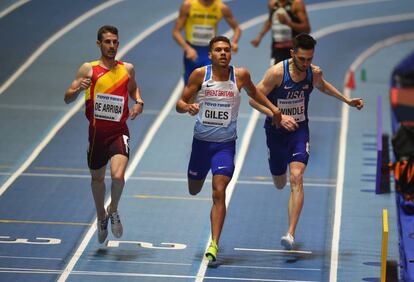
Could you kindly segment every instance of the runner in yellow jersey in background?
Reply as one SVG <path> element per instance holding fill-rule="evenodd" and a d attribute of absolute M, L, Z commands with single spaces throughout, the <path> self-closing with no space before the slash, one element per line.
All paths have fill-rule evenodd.
<path fill-rule="evenodd" d="M 217 35 L 217 27 L 219 22 L 223 17 L 233 30 L 232 47 L 232 51 L 237 52 L 238 48 L 237 44 L 241 35 L 241 31 L 237 22 L 228 6 L 220 0 L 184 0 L 180 8 L 178 17 L 175 24 L 172 34 L 174 39 L 184 49 L 184 81 L 186 85 L 189 77 L 194 68 L 195 69 L 212 63 L 208 57 L 210 39 Z M 185 39 L 180 31 L 185 30 Z"/>

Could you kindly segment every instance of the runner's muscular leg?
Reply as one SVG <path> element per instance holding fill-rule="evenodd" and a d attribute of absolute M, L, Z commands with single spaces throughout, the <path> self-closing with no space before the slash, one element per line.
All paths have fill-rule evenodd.
<path fill-rule="evenodd" d="M 101 168 L 96 170 L 90 170 L 91 178 L 91 187 L 94 200 L 98 219 L 104 219 L 106 214 L 105 208 L 104 207 L 105 195 L 106 191 L 105 182 L 105 177 L 106 165 Z"/>
<path fill-rule="evenodd" d="M 124 187 L 125 181 L 125 173 L 127 166 L 128 162 L 128 158 L 124 155 L 120 154 L 117 154 L 111 157 L 111 176 L 112 180 L 111 189 L 111 198 L 110 211 L 114 212 L 118 210 L 118 204 Z"/>
<path fill-rule="evenodd" d="M 211 221 L 212 239 L 218 243 L 223 225 L 226 213 L 225 199 L 226 195 L 226 189 L 231 179 L 230 177 L 223 175 L 214 175 L 212 184 L 213 190 L 212 199 L 213 197 L 213 205 L 211 211 L 210 217 Z"/>
<path fill-rule="evenodd" d="M 303 181 L 303 177 L 306 166 L 304 163 L 298 162 L 290 162 L 290 178 L 291 192 L 288 205 L 289 224 L 288 233 L 294 236 L 297 224 L 299 220 L 300 214 L 303 206 L 304 200 Z"/>

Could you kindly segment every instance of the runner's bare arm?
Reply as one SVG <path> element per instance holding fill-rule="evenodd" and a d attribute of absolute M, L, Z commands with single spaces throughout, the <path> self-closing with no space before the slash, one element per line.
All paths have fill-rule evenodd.
<path fill-rule="evenodd" d="M 271 19 L 273 7 L 275 3 L 275 0 L 269 0 L 268 3 L 268 7 L 269 15 L 265 22 L 264 23 L 261 30 L 253 40 L 251 40 L 251 44 L 255 47 L 257 47 L 259 46 L 262 39 L 266 33 L 270 30 L 272 23 L 271 24 L 272 19 Z"/>
<path fill-rule="evenodd" d="M 184 38 L 181 32 L 185 25 L 191 6 L 190 1 L 186 0 L 185 0 L 181 6 L 179 12 L 178 18 L 176 20 L 172 33 L 173 38 L 184 51 L 186 55 L 187 58 L 193 60 L 194 62 L 197 58 L 197 53 L 187 42 Z"/>
<path fill-rule="evenodd" d="M 315 87 L 323 93 L 336 98 L 339 100 L 344 102 L 350 106 L 355 107 L 360 110 L 363 106 L 363 99 L 361 98 L 350 98 L 344 95 L 336 88 L 330 83 L 323 78 L 323 72 L 318 66 L 312 65 L 312 68 L 314 79 L 313 83 Z"/>
<path fill-rule="evenodd" d="M 237 52 L 238 50 L 238 42 L 240 38 L 241 34 L 241 30 L 237 21 L 233 15 L 230 9 L 226 4 L 222 3 L 222 13 L 224 18 L 229 25 L 233 30 L 232 43 L 231 42 L 232 47 L 232 51 Z"/>
<path fill-rule="evenodd" d="M 283 76 L 283 65 L 278 63 L 278 64 L 273 66 L 269 68 L 265 74 L 263 79 L 256 85 L 257 92 L 259 92 L 266 97 L 275 87 L 279 86 L 282 80 Z M 273 113 L 267 108 L 261 105 L 254 100 L 249 98 L 249 104 L 254 108 L 267 116 L 272 117 Z"/>
<path fill-rule="evenodd" d="M 133 65 L 129 63 L 124 63 L 129 75 L 128 89 L 128 93 L 131 98 L 134 102 L 135 103 L 133 107 L 131 108 L 130 113 L 130 117 L 133 121 L 137 116 L 143 112 L 144 104 L 144 102 L 141 96 L 139 88 L 135 78 L 135 70 Z"/>
<path fill-rule="evenodd" d="M 176 104 L 176 111 L 180 113 L 184 113 L 188 112 L 189 114 L 194 116 L 198 113 L 199 109 L 199 103 L 193 103 L 195 96 L 202 85 L 205 73 L 205 69 L 203 66 L 202 68 L 198 68 L 193 71 L 190 75 L 188 83 L 184 88 L 182 95 Z"/>
<path fill-rule="evenodd" d="M 92 67 L 90 63 L 84 63 L 79 69 L 77 72 L 76 77 L 73 81 L 70 86 L 66 91 L 64 96 L 64 100 L 66 104 L 68 104 L 76 100 L 76 99 L 81 92 L 89 88 L 91 81 L 92 71 Z"/>
<path fill-rule="evenodd" d="M 295 0 L 292 5 L 292 9 L 295 14 L 299 20 L 299 23 L 294 22 L 290 21 L 291 22 L 287 23 L 291 28 L 298 32 L 310 33 L 311 29 L 304 2 L 301 0 Z"/>

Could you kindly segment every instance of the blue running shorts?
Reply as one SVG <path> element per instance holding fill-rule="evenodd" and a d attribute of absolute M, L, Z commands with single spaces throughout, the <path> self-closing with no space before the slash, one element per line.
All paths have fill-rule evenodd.
<path fill-rule="evenodd" d="M 289 163 L 294 162 L 300 162 L 307 165 L 309 157 L 309 131 L 307 123 L 299 126 L 299 127 L 295 132 L 290 132 L 283 128 L 278 129 L 272 128 L 266 128 L 266 139 L 268 150 L 268 155 L 269 167 L 272 174 L 276 176 L 285 174 Z"/>
<path fill-rule="evenodd" d="M 188 168 L 188 179 L 201 180 L 206 177 L 210 169 L 211 169 L 213 175 L 224 175 L 231 178 L 234 172 L 235 140 L 227 142 L 212 142 L 204 141 L 193 138 L 192 149 L 191 155 Z"/>

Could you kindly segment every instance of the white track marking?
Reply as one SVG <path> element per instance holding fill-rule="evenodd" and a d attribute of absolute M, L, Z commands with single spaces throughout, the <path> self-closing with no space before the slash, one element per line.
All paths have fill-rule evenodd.
<path fill-rule="evenodd" d="M 345 172 L 346 149 L 348 126 L 349 108 L 346 104 L 342 104 L 342 118 L 339 145 L 338 171 L 337 182 L 337 190 L 335 200 L 335 208 L 334 219 L 333 234 L 331 250 L 330 282 L 337 282 L 337 275 L 339 252 L 340 231 L 342 210 L 343 186 L 344 186 Z M 382 48 L 404 41 L 410 40 L 414 40 L 414 33 L 407 34 L 399 35 L 378 42 L 367 49 L 357 57 L 351 65 L 350 70 L 354 72 L 367 58 Z M 349 97 L 351 93 L 351 89 L 344 87 L 344 95 Z M 343 84 L 346 85 L 347 78 Z"/>
<path fill-rule="evenodd" d="M 23 5 L 29 2 L 31 0 L 21 0 L 19 1 L 18 1 L 9 6 L 5 9 L 1 11 L 0 12 L 0 19 L 17 9 Z"/>
<path fill-rule="evenodd" d="M 29 68 L 38 57 L 43 54 L 43 52 L 64 35 L 71 30 L 80 24 L 84 21 L 90 19 L 94 15 L 122 1 L 123 0 L 111 0 L 99 5 L 85 13 L 76 19 L 59 31 L 49 38 L 26 60 L 24 64 L 19 67 L 16 72 L 13 73 L 12 76 L 7 79 L 0 87 L 0 95 L 4 93 L 20 76 L 28 68 Z"/>

